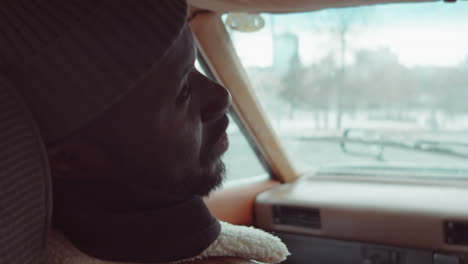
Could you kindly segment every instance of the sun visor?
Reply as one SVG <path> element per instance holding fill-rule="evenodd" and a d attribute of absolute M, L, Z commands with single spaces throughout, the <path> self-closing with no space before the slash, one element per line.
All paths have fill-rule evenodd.
<path fill-rule="evenodd" d="M 433 0 L 187 0 L 191 5 L 198 8 L 210 10 L 218 12 L 250 12 L 257 13 L 262 12 L 279 13 L 300 12 L 317 10 L 329 8 L 344 7 L 389 3 L 420 2 L 424 2 L 435 1 Z"/>

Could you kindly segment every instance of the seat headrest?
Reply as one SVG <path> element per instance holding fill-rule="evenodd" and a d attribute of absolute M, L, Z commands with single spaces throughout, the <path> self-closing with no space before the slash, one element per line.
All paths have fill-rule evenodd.
<path fill-rule="evenodd" d="M 50 176 L 45 148 L 35 123 L 29 111 L 20 96 L 5 76 L 0 73 L 0 263 L 20 264 L 39 263 L 42 259 L 45 251 L 51 212 L 51 191 Z"/>

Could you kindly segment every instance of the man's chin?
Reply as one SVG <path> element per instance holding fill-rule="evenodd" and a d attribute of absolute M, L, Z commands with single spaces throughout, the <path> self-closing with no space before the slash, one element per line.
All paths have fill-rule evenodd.
<path fill-rule="evenodd" d="M 210 169 L 206 171 L 203 175 L 200 176 L 196 189 L 194 190 L 194 194 L 202 196 L 207 196 L 212 191 L 217 189 L 221 187 L 223 182 L 225 178 L 226 171 L 225 169 L 225 165 L 221 159 L 218 159 L 211 167 Z"/>

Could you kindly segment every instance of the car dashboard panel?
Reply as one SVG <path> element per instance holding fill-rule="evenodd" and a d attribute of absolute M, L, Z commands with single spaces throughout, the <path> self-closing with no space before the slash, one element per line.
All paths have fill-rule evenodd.
<path fill-rule="evenodd" d="M 286 242 L 292 254 L 286 263 L 407 263 L 462 263 L 468 251 L 468 190 L 461 184 L 426 183 L 348 179 L 304 176 L 296 182 L 276 187 L 259 195 L 255 207 L 256 226 L 275 233 Z"/>

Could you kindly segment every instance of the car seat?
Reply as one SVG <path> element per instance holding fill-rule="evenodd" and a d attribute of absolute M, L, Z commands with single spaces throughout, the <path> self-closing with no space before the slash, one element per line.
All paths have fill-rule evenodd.
<path fill-rule="evenodd" d="M 45 148 L 36 125 L 30 113 L 21 97 L 6 77 L 0 72 L 0 264 L 19 264 L 42 263 L 45 254 L 48 231 L 50 224 L 52 206 L 50 176 Z"/>

